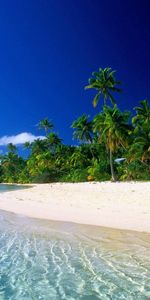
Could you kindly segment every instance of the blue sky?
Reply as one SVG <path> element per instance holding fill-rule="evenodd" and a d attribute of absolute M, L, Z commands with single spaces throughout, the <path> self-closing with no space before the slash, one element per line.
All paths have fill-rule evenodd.
<path fill-rule="evenodd" d="M 130 109 L 145 98 L 150 99 L 150 90 L 149 86 L 150 78 L 150 26 L 149 11 L 150 7 L 149 0 L 138 1 L 130 0 L 123 1 L 117 0 L 46 0 L 6 1 L 0 1 L 0 97 L 1 101 L 0 120 L 0 137 L 15 135 L 25 132 L 29 132 L 35 135 L 41 135 L 36 126 L 39 121 L 46 117 L 52 120 L 55 126 L 55 130 L 66 143 L 72 143 L 72 135 L 71 122 L 84 113 L 94 116 L 101 108 L 100 104 L 95 110 L 92 106 L 92 91 L 85 91 L 84 88 L 92 72 L 104 67 L 110 66 L 117 71 L 116 75 L 122 82 L 123 93 L 116 98 L 121 109 Z"/>

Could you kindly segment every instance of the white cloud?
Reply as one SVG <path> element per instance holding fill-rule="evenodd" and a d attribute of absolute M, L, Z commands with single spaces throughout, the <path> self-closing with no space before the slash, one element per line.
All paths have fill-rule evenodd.
<path fill-rule="evenodd" d="M 0 138 L 0 146 L 5 146 L 9 144 L 10 143 L 14 144 L 15 145 L 24 144 L 26 142 L 30 142 L 30 143 L 34 141 L 36 139 L 45 139 L 45 137 L 43 136 L 36 136 L 32 134 L 27 132 L 24 132 L 17 135 L 9 136 L 4 136 Z"/>

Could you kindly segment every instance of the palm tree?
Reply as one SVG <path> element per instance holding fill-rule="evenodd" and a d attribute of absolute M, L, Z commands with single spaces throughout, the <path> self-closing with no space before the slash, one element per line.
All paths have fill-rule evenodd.
<path fill-rule="evenodd" d="M 58 137 L 58 135 L 53 132 L 52 132 L 48 134 L 47 137 L 47 144 L 51 151 L 54 152 L 55 152 L 56 148 L 61 145 L 62 140 Z"/>
<path fill-rule="evenodd" d="M 89 84 L 84 88 L 87 89 L 95 89 L 97 93 L 96 94 L 93 100 L 93 106 L 96 107 L 98 103 L 100 96 L 102 95 L 104 99 L 104 104 L 106 104 L 106 100 L 110 100 L 112 104 L 115 104 L 115 101 L 112 95 L 113 92 L 121 92 L 121 89 L 117 88 L 120 83 L 120 81 L 117 81 L 114 74 L 115 74 L 116 71 L 112 71 L 112 69 L 107 67 L 107 68 L 102 69 L 100 67 L 98 72 L 93 72 L 92 75 L 93 77 L 89 79 Z"/>
<path fill-rule="evenodd" d="M 23 146 L 25 150 L 26 149 L 30 149 L 32 145 L 31 143 L 27 141 L 28 142 L 25 142 Z"/>
<path fill-rule="evenodd" d="M 41 120 L 38 125 L 39 127 L 39 129 L 44 129 L 45 131 L 45 133 L 47 136 L 49 129 L 53 129 L 54 126 L 53 126 L 52 122 L 47 119 L 49 118 L 44 118 L 46 119 Z"/>
<path fill-rule="evenodd" d="M 129 158 L 130 162 L 134 160 L 141 160 L 139 161 L 146 165 L 149 169 L 150 171 L 150 164 L 149 166 L 150 160 L 150 131 L 148 127 L 146 128 L 145 126 L 144 130 L 140 131 L 140 135 L 137 135 L 134 140 L 130 148 L 129 153 Z"/>
<path fill-rule="evenodd" d="M 105 142 L 106 146 L 109 151 L 110 155 L 109 160 L 110 158 L 110 164 L 112 180 L 116 182 L 116 176 L 114 171 L 113 160 L 113 153 L 114 153 L 120 148 L 118 147 L 122 147 L 126 148 L 128 145 L 128 138 L 129 134 L 131 131 L 131 125 L 128 124 L 129 114 L 128 112 L 124 112 L 124 113 L 119 110 L 115 104 L 113 108 L 111 108 L 105 105 L 104 108 L 103 112 L 98 115 L 94 118 L 94 130 L 99 132 L 99 140 Z"/>
<path fill-rule="evenodd" d="M 20 174 L 24 168 L 25 166 L 25 162 L 23 158 L 18 156 L 16 153 L 16 148 L 11 142 L 9 145 L 10 148 L 9 152 L 1 157 L 1 164 L 3 171 L 3 178 L 4 182 L 18 182 Z M 11 146 L 13 145 L 14 147 Z"/>
<path fill-rule="evenodd" d="M 144 100 L 140 102 L 141 106 L 140 107 L 136 107 L 134 108 L 136 111 L 136 117 L 135 115 L 132 119 L 132 122 L 133 124 L 138 126 L 138 127 L 142 125 L 149 125 L 150 128 L 150 107 L 148 101 L 149 100 Z"/>
<path fill-rule="evenodd" d="M 17 149 L 17 148 L 13 143 L 9 143 L 7 146 L 8 150 L 13 153 L 16 153 Z"/>
<path fill-rule="evenodd" d="M 37 154 L 35 155 L 42 153 L 46 151 L 47 149 L 46 139 L 43 140 L 39 139 L 35 139 L 37 140 L 33 140 L 35 141 L 31 144 L 32 154 Z"/>
<path fill-rule="evenodd" d="M 136 116 L 133 117 L 132 120 L 133 125 L 135 125 L 134 132 L 134 139 L 129 151 L 129 161 L 138 160 L 150 169 L 149 163 L 150 161 L 150 107 L 147 100 L 144 100 L 140 102 L 141 106 L 139 107 L 135 107 L 136 112 Z"/>
<path fill-rule="evenodd" d="M 92 143 L 92 136 L 93 132 L 92 131 L 92 121 L 88 121 L 89 118 L 90 117 L 84 114 L 81 116 L 76 120 L 72 123 L 71 127 L 75 130 L 73 134 L 73 137 L 81 142 L 86 141 L 84 142 L 91 143 Z"/>
<path fill-rule="evenodd" d="M 77 139 L 81 142 L 89 143 L 90 151 L 93 159 L 94 157 L 94 155 L 92 147 L 93 139 L 93 125 L 92 121 L 88 121 L 89 118 L 90 117 L 84 114 L 83 115 L 78 118 L 78 119 L 73 122 L 71 127 L 75 130 L 73 134 L 73 138 Z"/>
<path fill-rule="evenodd" d="M 74 152 L 71 156 L 69 161 L 69 165 L 73 167 L 74 168 L 84 168 L 86 165 L 88 160 L 87 157 L 82 150 L 82 148 L 80 147 L 76 147 Z"/>

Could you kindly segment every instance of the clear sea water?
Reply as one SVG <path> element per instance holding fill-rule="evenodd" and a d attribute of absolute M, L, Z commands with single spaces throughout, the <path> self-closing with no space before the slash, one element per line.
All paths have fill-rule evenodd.
<path fill-rule="evenodd" d="M 98 299 L 105 300 L 129 300 L 133 299 L 138 300 L 146 300 L 150 299 L 150 234 L 110 229 L 100 227 L 79 225 L 71 223 L 45 221 L 33 219 L 13 214 L 0 211 L 0 300 L 4 299 L 9 300 L 59 300 L 63 299 L 70 300 L 94 300 Z"/>
<path fill-rule="evenodd" d="M 26 185 L 21 186 L 23 185 L 8 184 L 0 184 L 0 192 L 5 192 L 15 190 L 22 189 L 31 188 L 28 186 L 24 186 Z"/>

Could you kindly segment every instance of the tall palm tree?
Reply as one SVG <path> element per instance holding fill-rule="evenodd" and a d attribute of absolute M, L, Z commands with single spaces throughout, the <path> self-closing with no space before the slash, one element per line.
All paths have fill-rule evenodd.
<path fill-rule="evenodd" d="M 111 108 L 105 105 L 104 108 L 103 112 L 98 115 L 94 118 L 94 130 L 99 132 L 99 140 L 105 142 L 106 146 L 109 151 L 110 155 L 110 165 L 112 180 L 116 182 L 116 176 L 114 171 L 113 160 L 113 153 L 114 153 L 121 147 L 127 148 L 128 144 L 128 138 L 129 134 L 131 131 L 131 125 L 128 124 L 129 114 L 128 112 L 122 112 L 118 109 L 116 104 L 113 108 Z"/>
<path fill-rule="evenodd" d="M 93 106 L 96 107 L 98 103 L 100 96 L 102 95 L 104 100 L 104 104 L 106 104 L 106 100 L 110 100 L 112 104 L 115 104 L 115 101 L 113 96 L 112 93 L 117 92 L 121 92 L 121 89 L 117 87 L 120 83 L 120 81 L 117 81 L 115 77 L 115 72 L 117 71 L 112 71 L 112 69 L 107 67 L 107 68 L 102 69 L 100 67 L 98 72 L 93 72 L 92 74 L 92 78 L 89 79 L 89 83 L 86 87 L 85 85 L 85 89 L 92 89 L 96 90 L 96 94 L 93 100 Z"/>
<path fill-rule="evenodd" d="M 81 116 L 76 120 L 72 123 L 71 127 L 75 130 L 73 134 L 73 137 L 81 142 L 93 143 L 92 142 L 92 133 L 93 135 L 92 128 L 92 121 L 88 121 L 89 118 L 90 117 L 84 114 Z"/>
<path fill-rule="evenodd" d="M 39 127 L 39 129 L 44 129 L 45 130 L 45 134 L 47 135 L 49 130 L 52 129 L 53 129 L 54 126 L 53 126 L 52 122 L 47 119 L 49 118 L 44 118 L 46 119 L 41 120 L 38 125 Z"/>

